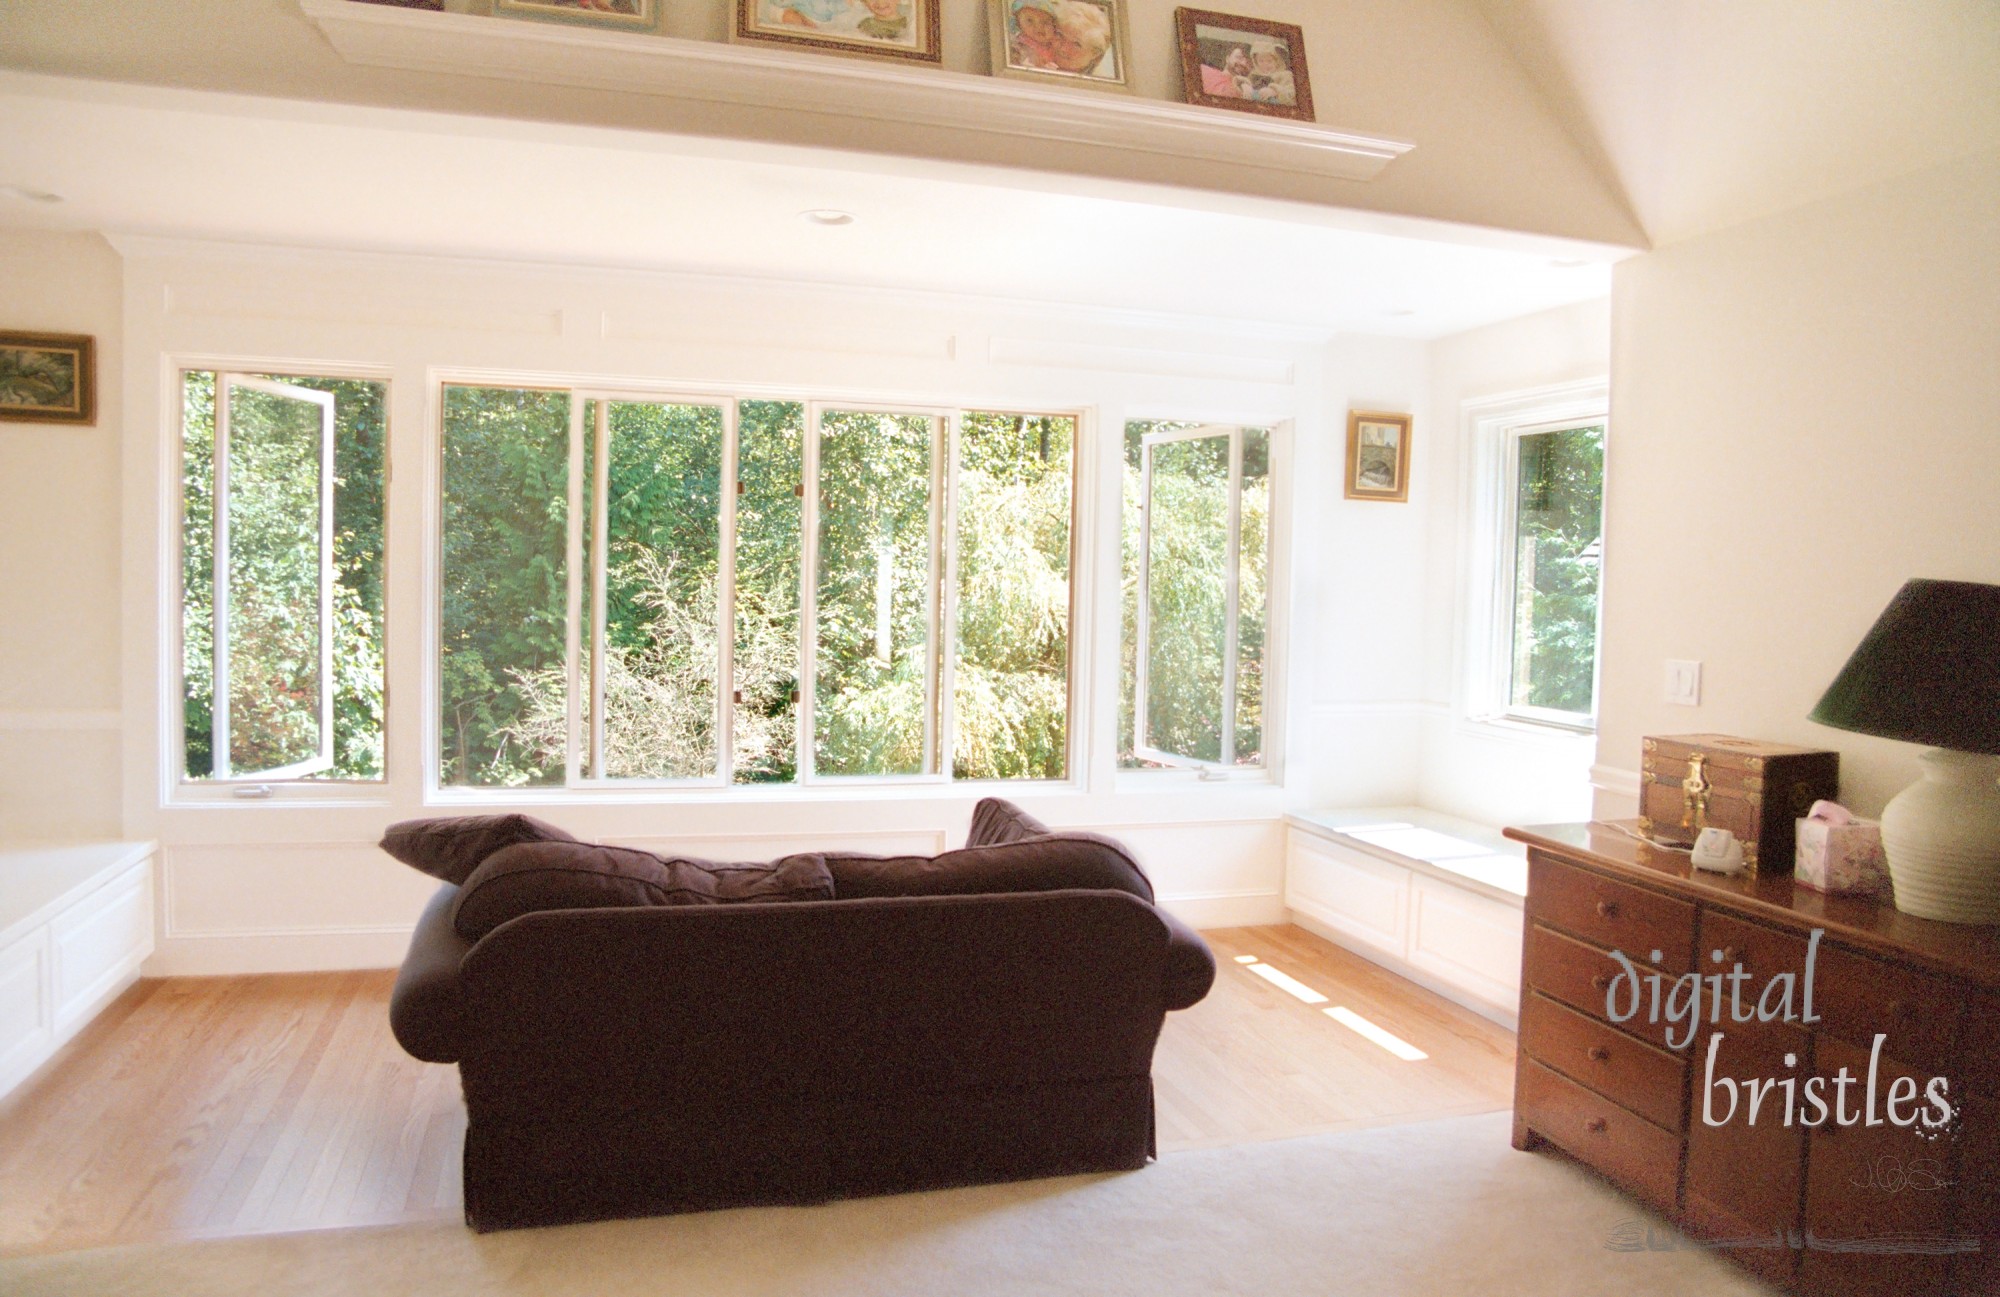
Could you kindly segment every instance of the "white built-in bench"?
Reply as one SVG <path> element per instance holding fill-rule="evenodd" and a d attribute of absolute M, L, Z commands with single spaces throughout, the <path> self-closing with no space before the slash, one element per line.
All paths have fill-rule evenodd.
<path fill-rule="evenodd" d="M 1295 922 L 1493 1019 L 1513 1027 L 1517 1018 L 1526 886 L 1525 848 L 1489 828 L 1413 806 L 1288 814 L 1284 900 Z"/>
<path fill-rule="evenodd" d="M 0 845 L 0 1097 L 13 1090 L 134 981 L 154 945 L 153 843 Z"/>

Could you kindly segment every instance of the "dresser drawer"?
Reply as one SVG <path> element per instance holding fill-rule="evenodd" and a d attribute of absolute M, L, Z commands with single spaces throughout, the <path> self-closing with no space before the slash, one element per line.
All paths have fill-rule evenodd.
<path fill-rule="evenodd" d="M 1606 951 L 1556 932 L 1539 924 L 1530 924 L 1526 937 L 1525 979 L 1529 987 L 1603 1022 L 1610 1022 L 1606 995 L 1623 969 Z M 1651 1005 L 1650 987 L 1643 985 L 1638 1012 L 1626 1022 L 1611 1024 L 1649 1043 L 1671 1051 L 1667 1037 L 1672 1023 L 1649 1021 Z M 1626 1007 L 1625 986 L 1620 985 L 1620 1011 Z M 1685 1026 L 1674 1029 L 1676 1039 L 1692 1031 Z"/>
<path fill-rule="evenodd" d="M 1533 993 L 1524 998 L 1519 1029 L 1519 1046 L 1531 1058 L 1613 1100 L 1657 1125 L 1672 1130 L 1681 1129 L 1683 1097 L 1686 1090 L 1686 1064 L 1682 1058 L 1642 1043 L 1592 1017 L 1566 1007 L 1542 995 Z"/>
<path fill-rule="evenodd" d="M 1930 1075 L 1953 1075 L 1956 1069 L 1964 994 L 1950 983 L 1909 966 L 1877 959 L 1838 945 L 1823 943 L 1817 955 L 1813 997 L 1819 1031 L 1869 1050 L 1877 1033 L 1887 1036 L 1882 1053 Z"/>
<path fill-rule="evenodd" d="M 1516 1118 L 1539 1136 L 1593 1168 L 1648 1203 L 1669 1213 L 1674 1209 L 1680 1147 L 1679 1138 L 1587 1088 L 1525 1057 L 1517 1071 Z"/>
<path fill-rule="evenodd" d="M 1798 1083 L 1812 1074 L 1812 1036 L 1800 1027 L 1777 1023 L 1730 1024 L 1703 1032 L 1691 1057 L 1683 1205 L 1691 1215 L 1700 1209 L 1747 1225 L 1737 1235 L 1795 1230 L 1799 1223 L 1805 1131 L 1795 1110 L 1788 1125 L 1783 1090 L 1774 1086 L 1763 1092 L 1753 1121 L 1745 1082 L 1792 1078 Z M 1712 1078 L 1733 1083 L 1731 1087 L 1712 1088 L 1708 1064 L 1710 1039 L 1719 1036 Z M 1711 1116 L 1722 1124 L 1708 1125 Z"/>
<path fill-rule="evenodd" d="M 1728 974 L 1739 963 L 1749 977 L 1740 990 L 1741 1001 L 1746 1009 L 1754 1010 L 1771 979 L 1782 973 L 1792 973 L 1793 985 L 1791 1003 L 1794 1014 L 1803 1014 L 1802 983 L 1808 948 L 1807 937 L 1797 932 L 1780 930 L 1704 908 L 1701 915 L 1696 952 L 1697 969 L 1705 975 Z M 1728 999 L 1725 985 L 1724 1024 L 1728 1024 Z"/>
<path fill-rule="evenodd" d="M 1658 967 L 1675 974 L 1687 972 L 1692 965 L 1695 908 L 1692 904 L 1626 884 L 1538 853 L 1531 853 L 1527 912 L 1530 918 L 1610 949 L 1622 950 L 1641 966 L 1649 965 L 1652 950 L 1663 953 Z"/>

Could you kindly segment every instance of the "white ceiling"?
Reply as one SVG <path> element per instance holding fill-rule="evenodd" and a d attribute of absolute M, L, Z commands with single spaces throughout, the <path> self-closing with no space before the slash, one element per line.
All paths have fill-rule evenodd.
<path fill-rule="evenodd" d="M 1475 0 L 1579 141 L 1612 174 L 1656 247 L 2000 147 L 2000 0 Z"/>
<path fill-rule="evenodd" d="M 671 270 L 906 288 L 1179 314 L 1336 332 L 1428 339 L 1608 293 L 1612 249 L 1427 227 L 1325 209 L 1194 195 L 1168 201 L 1136 201 L 1109 186 L 1008 172 L 584 127 L 554 126 L 388 109 L 347 107 L 0 73 L 0 183 L 61 194 L 62 203 L 38 203 L 0 188 L 0 225 Z M 798 214 L 823 207 L 853 212 L 854 225 L 832 229 L 809 225 Z"/>

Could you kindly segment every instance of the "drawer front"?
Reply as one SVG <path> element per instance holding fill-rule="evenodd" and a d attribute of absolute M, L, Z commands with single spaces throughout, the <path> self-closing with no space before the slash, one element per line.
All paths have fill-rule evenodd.
<path fill-rule="evenodd" d="M 1681 1142 L 1677 1136 L 1647 1121 L 1597 1093 L 1525 1058 L 1517 1071 L 1516 1118 L 1542 1138 L 1585 1163 L 1647 1203 L 1669 1213 L 1673 1212 Z"/>
<path fill-rule="evenodd" d="M 1795 1112 L 1787 1125 L 1783 1092 L 1775 1087 L 1763 1092 L 1753 1121 L 1744 1082 L 1809 1077 L 1812 1066 L 1812 1036 L 1801 1028 L 1775 1023 L 1728 1026 L 1705 1032 L 1690 1060 L 1687 1161 L 1682 1198 L 1691 1212 L 1698 1202 L 1752 1228 L 1741 1230 L 1742 1235 L 1794 1230 L 1798 1227 L 1806 1133 Z M 1708 1061 L 1711 1036 L 1719 1037 L 1712 1078 L 1732 1084 L 1713 1088 Z"/>
<path fill-rule="evenodd" d="M 1681 1226 L 1690 1237 L 1711 1244 L 1710 1250 L 1731 1260 L 1777 1287 L 1788 1287 L 1795 1279 L 1800 1253 L 1790 1243 L 1792 1236 L 1736 1215 L 1726 1207 L 1710 1200 L 1690 1186 L 1683 1193 Z M 1716 1246 L 1718 1240 L 1736 1241 L 1738 1246 Z"/>
<path fill-rule="evenodd" d="M 1529 927 L 1524 968 L 1529 987 L 1599 1020 L 1608 1022 L 1607 993 L 1623 969 L 1607 952 L 1534 923 Z M 1674 1028 L 1668 1021 L 1650 1022 L 1650 988 L 1642 986 L 1644 992 L 1638 1012 L 1625 1022 L 1611 1024 L 1635 1037 L 1669 1051 L 1668 1034 L 1672 1029 L 1676 1039 L 1690 1033 L 1687 1027 Z M 1619 1009 L 1626 1007 L 1622 983 Z"/>
<path fill-rule="evenodd" d="M 1659 967 L 1673 973 L 1686 973 L 1691 967 L 1696 908 L 1689 903 L 1626 884 L 1535 852 L 1530 854 L 1530 878 L 1527 911 L 1532 919 L 1610 949 L 1624 950 L 1638 965 L 1648 965 L 1652 950 L 1662 951 Z"/>
<path fill-rule="evenodd" d="M 1955 1075 L 1964 995 L 1949 982 L 1912 968 L 1867 956 L 1838 945 L 1823 943 L 1817 955 L 1814 985 L 1814 1008 L 1820 1019 L 1817 1030 L 1869 1050 L 1877 1033 L 1887 1036 L 1883 1053 L 1930 1075 Z"/>
<path fill-rule="evenodd" d="M 1795 1017 L 1803 1013 L 1802 980 L 1806 968 L 1807 938 L 1798 932 L 1780 930 L 1704 908 L 1700 921 L 1696 955 L 1700 971 L 1707 975 L 1730 973 L 1739 964 L 1749 977 L 1741 986 L 1741 1002 L 1746 1010 L 1754 1010 L 1773 978 L 1782 973 L 1792 974 L 1792 1011 Z M 1728 999 L 1725 985 L 1724 1024 L 1728 1023 Z"/>
<path fill-rule="evenodd" d="M 1524 998 L 1519 1033 L 1520 1048 L 1532 1059 L 1587 1086 L 1654 1123 L 1669 1130 L 1681 1130 L 1687 1066 L 1682 1058 L 1642 1043 L 1590 1016 L 1578 1012 L 1537 993 Z"/>

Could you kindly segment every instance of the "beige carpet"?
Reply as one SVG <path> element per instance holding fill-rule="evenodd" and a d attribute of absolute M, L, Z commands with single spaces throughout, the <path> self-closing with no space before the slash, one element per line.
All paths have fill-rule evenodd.
<path fill-rule="evenodd" d="M 1548 1155 L 1515 1153 L 1508 1145 L 1509 1115 L 1499 1114 L 1179 1153 L 1137 1173 L 1066 1178 L 792 1208 L 753 1209 L 476 1236 L 454 1225 L 409 1225 L 108 1249 L 0 1262 L 0 1291 L 14 1297 L 53 1295 L 448 1295 L 881 1297 L 1238 1294 L 1248 1297 L 1459 1297 L 1749 1297 L 1769 1291 L 1718 1259 L 1696 1250 L 1607 1248 L 1612 1237 L 1643 1239 L 1650 1217 L 1588 1175 Z"/>

